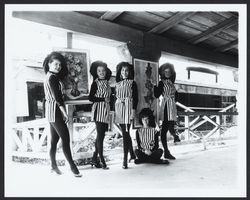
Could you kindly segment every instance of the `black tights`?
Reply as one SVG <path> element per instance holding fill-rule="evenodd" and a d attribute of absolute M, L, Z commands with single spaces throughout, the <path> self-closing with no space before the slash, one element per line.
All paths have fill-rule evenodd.
<path fill-rule="evenodd" d="M 108 129 L 108 124 L 106 123 L 99 122 L 95 122 L 97 131 L 97 135 L 95 143 L 95 150 L 94 154 L 97 156 L 98 153 L 100 158 L 100 159 L 103 164 L 105 164 L 105 162 L 103 154 L 103 143 L 105 135 L 105 133 Z"/>
<path fill-rule="evenodd" d="M 57 144 L 59 140 L 60 137 L 62 141 L 62 146 L 63 152 L 72 170 L 74 170 L 78 171 L 76 166 L 73 160 L 71 153 L 70 145 L 70 141 L 69 132 L 67 127 L 62 117 L 61 112 L 58 107 L 56 110 L 56 115 L 55 122 L 50 122 L 51 140 L 50 154 L 51 164 L 52 168 L 57 168 L 56 157 Z"/>
<path fill-rule="evenodd" d="M 166 150 L 166 152 L 170 150 L 168 150 L 167 141 L 167 132 L 169 131 L 172 136 L 173 136 L 177 135 L 175 133 L 174 127 L 175 123 L 174 121 L 163 121 L 161 133 L 161 141 L 165 152 Z"/>
<path fill-rule="evenodd" d="M 123 142 L 124 158 L 123 157 L 124 161 L 124 162 L 128 162 L 127 161 L 128 152 L 130 152 L 130 157 L 135 159 L 136 158 L 133 150 L 132 141 L 129 131 L 130 129 L 130 124 L 119 124 L 121 128 L 123 137 Z"/>

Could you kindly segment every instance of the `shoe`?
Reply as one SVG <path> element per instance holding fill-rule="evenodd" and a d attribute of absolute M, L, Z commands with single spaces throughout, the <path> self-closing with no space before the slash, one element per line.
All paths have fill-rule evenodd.
<path fill-rule="evenodd" d="M 103 161 L 101 167 L 103 168 L 101 169 L 108 170 L 109 168 L 109 166 L 108 168 L 105 161 Z"/>
<path fill-rule="evenodd" d="M 58 175 L 61 175 L 62 173 L 57 166 L 56 168 L 52 168 L 51 171 L 51 173 L 54 173 Z"/>
<path fill-rule="evenodd" d="M 82 177 L 82 175 L 77 168 L 72 168 L 71 170 L 75 178 L 76 177 Z"/>
<path fill-rule="evenodd" d="M 145 162 L 141 159 L 135 159 L 134 163 L 136 164 L 140 164 Z"/>
<path fill-rule="evenodd" d="M 101 168 L 102 167 L 100 163 L 99 158 L 98 158 L 96 153 L 94 152 L 93 154 L 92 161 L 90 162 L 92 169 L 94 165 L 96 168 Z"/>
<path fill-rule="evenodd" d="M 124 169 L 128 169 L 127 161 L 126 163 L 124 160 L 122 168 Z"/>
<path fill-rule="evenodd" d="M 129 162 L 130 164 L 131 161 L 136 159 L 136 156 L 134 155 L 130 157 Z"/>
<path fill-rule="evenodd" d="M 101 162 L 94 162 L 92 161 L 90 162 L 92 169 L 94 165 L 96 168 L 102 168 L 101 164 L 99 163 Z"/>
<path fill-rule="evenodd" d="M 171 154 L 169 151 L 165 151 L 164 154 L 164 158 L 174 160 L 177 159 L 172 155 Z"/>
<path fill-rule="evenodd" d="M 80 172 L 76 174 L 74 173 L 73 172 L 74 177 L 80 177 L 78 178 L 82 177 L 82 174 Z"/>
<path fill-rule="evenodd" d="M 179 142 L 181 141 L 178 135 L 175 135 L 174 138 L 174 143 Z"/>
<path fill-rule="evenodd" d="M 107 170 L 110 168 L 106 166 L 108 165 L 104 164 L 102 165 L 102 169 Z"/>
<path fill-rule="evenodd" d="M 154 160 L 154 163 L 157 164 L 169 164 L 169 161 L 168 160 L 158 159 L 159 160 Z"/>

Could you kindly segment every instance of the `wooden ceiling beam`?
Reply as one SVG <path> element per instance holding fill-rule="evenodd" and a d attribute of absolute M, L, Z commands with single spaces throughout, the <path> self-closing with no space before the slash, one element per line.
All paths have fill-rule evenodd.
<path fill-rule="evenodd" d="M 182 21 L 191 16 L 195 14 L 195 12 L 179 12 L 175 14 L 175 15 L 168 19 L 162 22 L 149 31 L 148 32 L 152 33 L 156 33 L 160 34 L 166 31 Z"/>
<path fill-rule="evenodd" d="M 16 11 L 12 13 L 13 17 L 22 19 L 52 26 L 64 29 L 67 33 L 69 31 L 82 33 L 109 39 L 135 45 L 141 48 L 146 49 L 149 51 L 162 51 L 176 55 L 179 55 L 208 62 L 234 67 L 238 68 L 238 57 L 236 56 L 224 54 L 220 52 L 211 51 L 211 50 L 189 44 L 167 38 L 155 34 L 147 33 L 131 28 L 106 21 L 78 13 L 74 12 L 48 12 L 38 11 L 40 12 L 32 11 Z"/>
<path fill-rule="evenodd" d="M 42 11 L 37 12 L 35 11 L 14 11 L 12 15 L 14 17 L 43 24 L 61 28 L 72 31 L 76 32 L 89 34 L 95 36 L 112 39 L 117 41 L 124 42 L 131 42 L 141 46 L 143 46 L 143 32 L 135 29 L 119 25 L 108 21 L 102 20 L 89 16 L 75 12 L 70 11 L 66 12 L 56 11 L 58 12 Z"/>
<path fill-rule="evenodd" d="M 158 35 L 149 33 L 145 33 L 144 35 L 144 39 L 145 43 L 146 44 L 148 49 L 159 49 L 163 52 L 173 55 L 187 58 L 203 62 L 213 63 L 215 64 L 233 67 L 238 68 L 238 56 L 230 55 L 228 55 L 222 52 L 217 52 L 198 46 L 193 45 L 179 41 L 172 40 L 168 38 Z"/>
<path fill-rule="evenodd" d="M 231 42 L 230 42 L 227 44 L 221 46 L 215 49 L 215 51 L 217 51 L 224 52 L 233 48 L 237 46 L 238 44 L 238 40 L 239 39 L 235 40 Z"/>
<path fill-rule="evenodd" d="M 234 17 L 229 18 L 218 24 L 210 28 L 206 31 L 192 38 L 188 41 L 189 43 L 196 44 L 201 42 L 215 35 L 220 32 L 237 24 L 238 23 L 238 19 L 233 16 Z"/>
<path fill-rule="evenodd" d="M 109 21 L 113 21 L 114 20 L 124 12 L 105 12 L 100 18 L 100 19 Z"/>

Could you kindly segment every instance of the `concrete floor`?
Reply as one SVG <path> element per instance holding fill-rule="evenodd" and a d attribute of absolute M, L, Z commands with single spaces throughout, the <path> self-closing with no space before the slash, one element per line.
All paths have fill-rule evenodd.
<path fill-rule="evenodd" d="M 172 162 L 168 165 L 140 164 L 129 163 L 129 168 L 125 170 L 121 168 L 122 162 L 121 155 L 116 156 L 118 159 L 108 162 L 110 170 L 105 170 L 92 168 L 88 165 L 79 168 L 84 177 L 76 178 L 72 176 L 67 166 L 59 168 L 65 173 L 60 176 L 50 174 L 50 167 L 43 165 L 35 165 L 11 162 L 6 165 L 5 172 L 5 196 L 8 197 L 125 197 L 171 197 L 175 196 L 182 197 L 193 197 L 234 196 L 238 196 L 244 193 L 244 188 L 240 188 L 240 183 L 237 181 L 239 177 L 238 169 L 239 165 L 237 159 L 237 146 L 235 141 L 228 141 L 223 144 L 215 144 L 211 145 L 204 151 L 201 144 L 187 145 L 178 145 L 171 147 L 171 151 L 178 159 Z"/>

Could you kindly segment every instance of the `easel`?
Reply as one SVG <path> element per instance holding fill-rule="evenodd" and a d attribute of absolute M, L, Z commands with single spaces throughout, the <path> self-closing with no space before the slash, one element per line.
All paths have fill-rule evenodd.
<path fill-rule="evenodd" d="M 91 102 L 87 100 L 78 100 L 76 101 L 65 101 L 66 110 L 68 115 L 69 120 L 68 122 L 68 126 L 70 137 L 70 145 L 71 151 L 73 154 L 73 133 L 74 129 L 73 124 L 74 123 L 73 120 L 74 106 L 77 105 L 91 104 Z"/>

